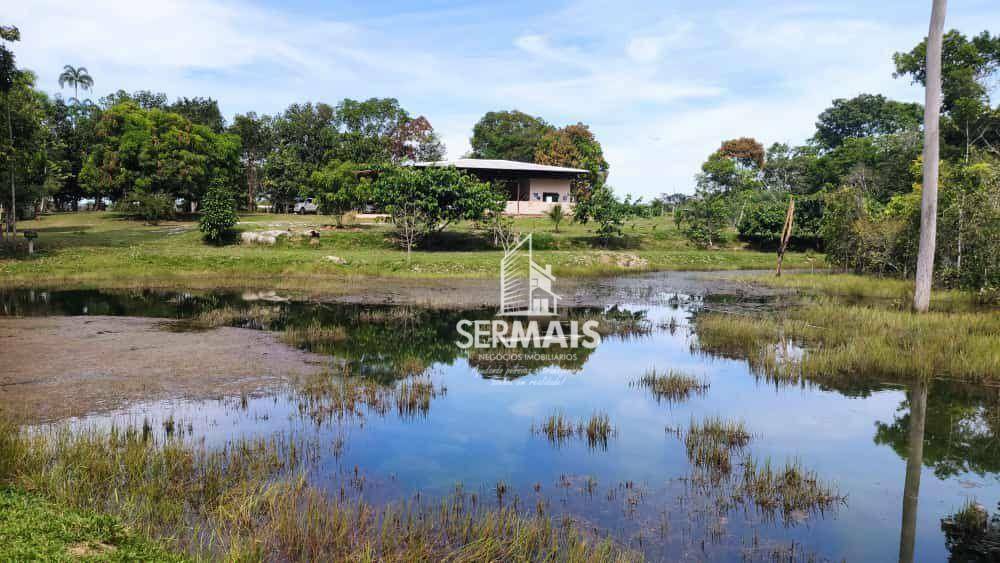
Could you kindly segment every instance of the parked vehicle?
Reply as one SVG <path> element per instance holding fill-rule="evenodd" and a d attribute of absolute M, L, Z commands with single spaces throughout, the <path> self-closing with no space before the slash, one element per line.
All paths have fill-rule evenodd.
<path fill-rule="evenodd" d="M 313 214 L 318 213 L 318 205 L 315 203 L 314 198 L 308 198 L 304 200 L 297 202 L 294 207 L 293 212 L 297 214 Z"/>

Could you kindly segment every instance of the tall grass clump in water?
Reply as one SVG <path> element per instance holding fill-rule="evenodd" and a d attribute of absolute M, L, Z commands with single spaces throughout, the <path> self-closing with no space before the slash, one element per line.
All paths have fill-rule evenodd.
<path fill-rule="evenodd" d="M 706 352 L 747 359 L 754 372 L 778 379 L 790 380 L 806 378 L 865 375 L 897 379 L 943 376 L 972 381 L 1000 380 L 1000 317 L 995 310 L 952 313 L 934 312 L 918 314 L 900 310 L 843 304 L 825 298 L 778 313 L 750 316 L 709 313 L 696 316 L 698 348 Z M 802 354 L 783 354 L 789 344 L 803 348 Z"/>
<path fill-rule="evenodd" d="M 690 462 L 697 467 L 705 468 L 718 475 L 725 475 L 730 473 L 732 469 L 732 453 L 742 450 L 750 443 L 752 437 L 742 421 L 728 421 L 715 417 L 710 417 L 699 423 L 692 418 L 687 432 L 684 437 L 685 449 Z"/>
<path fill-rule="evenodd" d="M 444 386 L 434 384 L 430 377 L 415 377 L 392 384 L 385 384 L 366 377 L 334 374 L 320 374 L 309 377 L 298 386 L 298 408 L 300 413 L 307 416 L 317 423 L 333 420 L 358 419 L 370 414 L 385 416 L 394 408 L 400 416 L 409 417 L 428 414 L 432 400 L 445 394 Z"/>
<path fill-rule="evenodd" d="M 544 434 L 550 442 L 560 445 L 571 438 L 586 438 L 590 448 L 600 447 L 606 450 L 610 440 L 617 432 L 606 413 L 594 412 L 587 420 L 574 421 L 560 412 L 549 415 L 540 425 L 532 424 L 531 431 L 535 434 Z"/>
<path fill-rule="evenodd" d="M 347 331 L 341 326 L 332 326 L 324 325 L 318 321 L 314 321 L 310 324 L 303 327 L 299 326 L 287 327 L 281 335 L 281 340 L 288 345 L 312 351 L 327 351 L 334 345 L 343 341 L 348 337 Z"/>
<path fill-rule="evenodd" d="M 673 370 L 665 372 L 659 372 L 654 368 L 649 368 L 639 379 L 629 383 L 629 387 L 638 387 L 648 389 L 658 401 L 679 402 L 686 400 L 693 394 L 698 395 L 704 394 L 709 389 L 709 383 L 697 377 Z"/>
<path fill-rule="evenodd" d="M 587 536 L 570 519 L 557 522 L 543 516 L 529 517 L 510 509 L 489 509 L 461 497 L 438 504 L 373 505 L 328 494 L 308 484 L 302 473 L 314 447 L 279 435 L 264 439 L 234 441 L 215 451 L 182 439 L 158 440 L 136 428 L 74 429 L 64 426 L 38 430 L 17 429 L 10 425 L 0 428 L 6 483 L 28 490 L 69 508 L 95 510 L 116 516 L 136 532 L 196 558 L 248 561 L 373 560 L 396 562 L 449 560 L 584 561 L 625 561 L 639 558 L 610 541 Z"/>
<path fill-rule="evenodd" d="M 844 503 L 845 498 L 838 493 L 833 486 L 822 482 L 814 471 L 804 469 L 798 460 L 786 462 L 784 466 L 773 467 L 769 459 L 762 464 L 750 455 L 743 462 L 743 476 L 736 490 L 736 498 L 745 497 L 751 500 L 756 507 L 768 515 L 780 511 L 787 520 L 796 512 L 807 514 L 813 511 L 824 511 L 834 506 Z"/>
<path fill-rule="evenodd" d="M 188 322 L 189 325 L 198 328 L 211 328 L 227 326 L 252 329 L 265 330 L 284 320 L 285 314 L 281 307 L 271 306 L 263 306 L 255 304 L 247 308 L 227 306 L 202 312 Z"/>

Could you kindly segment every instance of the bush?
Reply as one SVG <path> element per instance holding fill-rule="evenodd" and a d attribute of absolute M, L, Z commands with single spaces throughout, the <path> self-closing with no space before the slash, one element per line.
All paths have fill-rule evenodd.
<path fill-rule="evenodd" d="M 788 194 L 762 194 L 749 203 L 746 210 L 737 226 L 740 240 L 765 248 L 774 248 L 779 245 L 788 207 Z M 792 246 L 816 248 L 819 243 L 819 230 L 822 219 L 822 200 L 815 196 L 797 196 L 795 200 L 795 212 L 791 240 Z"/>
<path fill-rule="evenodd" d="M 708 248 L 714 247 L 723 240 L 726 227 L 728 223 L 728 208 L 722 196 L 705 194 L 689 199 L 684 205 L 675 211 L 675 221 L 684 236 L 699 247 Z"/>
<path fill-rule="evenodd" d="M 231 236 L 238 219 L 235 210 L 235 203 L 231 193 L 226 187 L 214 183 L 206 195 L 202 203 L 202 214 L 199 221 L 199 229 L 203 232 L 205 239 L 211 242 L 219 242 Z"/>
<path fill-rule="evenodd" d="M 135 188 L 114 204 L 114 211 L 124 217 L 135 220 L 142 220 L 148 224 L 155 225 L 160 221 L 171 218 L 174 213 L 174 201 L 169 195 L 160 193 L 152 193 L 141 188 Z"/>

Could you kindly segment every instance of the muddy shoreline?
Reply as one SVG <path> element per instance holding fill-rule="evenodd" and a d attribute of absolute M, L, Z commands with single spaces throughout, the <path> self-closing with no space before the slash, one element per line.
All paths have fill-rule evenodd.
<path fill-rule="evenodd" d="M 87 316 L 0 316 L 0 345 L 6 362 L 0 362 L 0 408 L 26 421 L 42 422 L 119 409 L 137 403 L 163 400 L 220 398 L 277 389 L 292 383 L 296 378 L 322 372 L 334 361 L 332 357 L 307 353 L 282 343 L 274 332 L 225 327 L 192 332 L 181 330 L 183 321 L 131 316 Z M 721 293 L 751 302 L 788 292 L 750 283 L 745 275 L 761 272 L 666 272 L 598 279 L 559 279 L 558 291 L 563 297 L 562 306 L 597 307 L 626 303 L 655 305 L 667 301 L 676 294 L 699 296 Z M 245 301 L 309 300 L 320 303 L 385 304 L 411 305 L 442 309 L 498 306 L 498 283 L 494 280 L 393 280 L 369 280 L 364 284 L 344 286 L 340 294 L 305 295 L 293 292 L 244 290 L 242 296 Z"/>

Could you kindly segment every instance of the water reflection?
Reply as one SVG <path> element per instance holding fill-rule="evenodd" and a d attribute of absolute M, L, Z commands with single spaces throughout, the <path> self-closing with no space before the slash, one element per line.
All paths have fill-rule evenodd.
<path fill-rule="evenodd" d="M 18 292 L 0 292 L 0 306 L 6 315 L 92 314 L 149 316 L 183 319 L 188 329 L 211 319 L 222 324 L 274 331 L 293 344 L 332 357 L 338 372 L 297 384 L 280 394 L 222 400 L 133 405 L 127 411 L 92 417 L 88 423 L 129 418 L 158 432 L 170 426 L 185 437 L 221 447 L 235 436 L 299 432 L 322 444 L 310 478 L 334 491 L 360 467 L 367 479 L 362 495 L 369 501 L 389 501 L 449 494 L 460 481 L 486 499 L 496 496 L 497 484 L 503 482 L 504 502 L 575 517 L 644 551 L 652 559 L 800 559 L 812 554 L 835 560 L 941 560 L 948 556 L 940 520 L 957 512 L 971 496 L 991 507 L 1000 494 L 999 398 L 995 389 L 936 381 L 922 389 L 860 377 L 789 382 L 757 378 L 744 357 L 705 353 L 688 327 L 703 301 L 677 296 L 658 304 L 567 310 L 564 319 L 600 318 L 605 336 L 601 345 L 571 358 L 512 363 L 465 352 L 455 345 L 457 320 L 492 318 L 492 309 L 452 310 L 309 302 L 274 294 L 168 294 L 152 292 Z M 742 421 L 754 436 L 750 453 L 761 463 L 770 459 L 776 469 L 793 462 L 847 496 L 847 504 L 820 511 L 790 510 L 777 519 L 749 503 L 712 493 L 712 479 L 699 479 L 684 443 L 664 431 L 715 416 Z M 564 441 L 556 446 L 530 429 L 555 410 L 579 422 L 597 411 L 606 412 L 617 433 L 605 448 L 590 448 L 585 440 Z M 711 384 L 679 401 L 664 401 L 640 386 L 629 386 L 651 368 L 678 370 Z M 743 453 L 730 459 L 732 475 L 744 475 Z"/>

